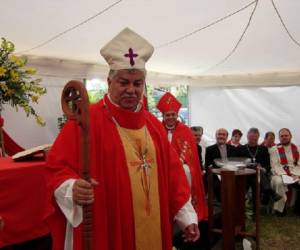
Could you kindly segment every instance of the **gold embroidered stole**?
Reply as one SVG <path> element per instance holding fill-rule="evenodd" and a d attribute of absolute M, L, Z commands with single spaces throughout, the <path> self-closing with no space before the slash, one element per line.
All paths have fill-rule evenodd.
<path fill-rule="evenodd" d="M 124 148 L 131 185 L 135 231 L 135 240 L 136 250 L 162 250 L 162 242 L 161 229 L 160 212 L 159 191 L 157 165 L 155 147 L 149 132 L 147 129 L 145 132 L 145 127 L 135 130 L 118 127 L 118 129 Z M 143 163 L 142 156 L 145 151 L 145 147 L 147 150 L 145 157 L 145 162 L 149 164 L 150 168 L 147 170 L 149 174 L 143 169 Z M 147 136 L 144 135 L 146 131 Z"/>

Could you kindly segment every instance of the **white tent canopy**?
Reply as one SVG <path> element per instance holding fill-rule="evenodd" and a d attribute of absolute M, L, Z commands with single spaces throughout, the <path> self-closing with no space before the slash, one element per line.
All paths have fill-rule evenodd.
<path fill-rule="evenodd" d="M 298 115 L 296 107 L 300 107 L 300 102 L 296 96 L 299 87 L 291 88 L 290 86 L 300 85 L 300 43 L 299 21 L 300 1 L 294 0 L 274 0 L 283 21 L 295 41 L 291 39 L 282 25 L 270 0 L 259 0 L 248 29 L 234 53 L 223 63 L 216 65 L 229 55 L 240 38 L 255 7 L 255 1 L 247 0 L 216 0 L 206 1 L 192 0 L 188 1 L 170 0 L 130 0 L 116 1 L 108 0 L 98 1 L 94 0 L 82 1 L 59 0 L 46 1 L 30 0 L 26 1 L 4 0 L 1 4 L 0 27 L 0 35 L 15 43 L 17 51 L 28 56 L 30 65 L 38 69 L 38 77 L 42 78 L 48 92 L 37 107 L 37 111 L 43 115 L 47 123 L 47 128 L 38 128 L 33 119 L 26 119 L 22 112 L 18 113 L 6 106 L 4 114 L 7 130 L 23 147 L 52 142 L 57 134 L 57 117 L 61 115 L 60 104 L 60 95 L 63 85 L 70 79 L 97 78 L 106 79 L 108 69 L 99 53 L 100 48 L 125 27 L 129 27 L 142 35 L 156 47 L 154 55 L 147 66 L 149 71 L 147 78 L 148 84 L 157 85 L 190 85 L 190 108 L 192 125 L 203 124 L 212 138 L 214 129 L 219 126 L 215 106 L 220 105 L 225 112 L 238 113 L 241 119 L 229 119 L 223 123 L 229 128 L 238 127 L 245 131 L 251 126 L 261 126 L 262 131 L 276 130 L 281 126 L 296 124 Z M 264 99 L 276 109 L 289 113 L 287 124 L 270 116 L 264 118 L 276 123 L 273 128 L 263 121 L 261 116 L 242 117 L 238 107 L 222 104 L 230 102 L 230 96 L 242 98 L 246 95 L 249 99 L 256 98 L 258 103 L 264 105 Z M 248 7 L 216 24 L 194 33 L 193 32 L 211 24 L 218 20 L 248 5 Z M 300 134 L 293 125 L 293 131 L 299 144 Z M 185 35 L 188 37 L 177 42 L 171 42 Z M 261 91 L 264 87 L 271 87 L 272 91 Z M 281 90 L 284 94 L 285 99 L 279 99 Z M 198 105 L 205 108 L 206 112 L 198 110 Z M 274 93 L 275 99 L 270 98 L 270 93 Z M 109 10 L 98 14 L 110 6 Z M 96 16 L 85 22 L 89 17 Z M 248 113 L 244 106 L 243 112 Z M 19 128 L 22 120 L 22 129 Z M 205 104 L 200 100 L 206 100 Z"/>
<path fill-rule="evenodd" d="M 291 74 L 300 76 L 300 48 L 288 36 L 283 28 L 270 0 L 259 0 L 249 28 L 236 52 L 224 63 L 208 71 L 213 66 L 225 58 L 235 45 L 242 33 L 254 8 L 254 4 L 221 22 L 173 44 L 156 49 L 155 53 L 148 65 L 148 69 L 155 72 L 197 77 L 205 75 L 238 75 L 244 78 L 249 74 L 252 79 L 255 74 L 261 75 L 266 73 L 270 82 L 275 76 Z M 251 3 L 249 0 L 222 0 L 202 1 L 194 0 L 190 1 L 168 0 L 163 1 L 153 0 L 123 0 L 104 13 L 39 48 L 25 52 L 30 55 L 73 60 L 97 64 L 104 64 L 104 60 L 99 56 L 99 49 L 124 27 L 129 27 L 141 34 L 157 47 L 213 22 Z M 0 35 L 16 43 L 18 51 L 25 51 L 38 45 L 103 10 L 117 1 L 80 0 L 76 1 L 43 1 L 33 0 L 23 1 L 11 0 L 1 2 Z M 300 2 L 296 0 L 274 0 L 283 19 L 294 38 L 300 40 L 299 18 Z M 290 82 L 287 77 L 284 83 Z"/>

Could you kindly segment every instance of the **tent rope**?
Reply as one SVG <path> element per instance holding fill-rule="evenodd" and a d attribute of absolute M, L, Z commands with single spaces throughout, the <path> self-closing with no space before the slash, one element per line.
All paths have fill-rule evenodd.
<path fill-rule="evenodd" d="M 61 37 L 67 33 L 74 30 L 87 23 L 99 16 L 103 14 L 109 10 L 123 1 L 124 0 L 118 0 L 110 5 L 104 9 L 100 11 L 94 15 L 71 27 L 50 38 L 47 40 L 29 49 L 24 50 L 16 53 L 16 54 L 20 54 L 27 53 L 31 51 L 42 47 Z"/>
<path fill-rule="evenodd" d="M 255 5 L 251 13 L 247 23 L 240 37 L 234 47 L 228 54 L 228 55 L 219 62 L 216 64 L 212 66 L 203 72 L 204 73 L 205 73 L 212 70 L 213 69 L 219 66 L 228 60 L 236 51 L 238 47 L 241 43 L 246 33 L 249 28 L 255 12 L 257 8 L 258 4 L 258 0 L 256 0 L 255 3 Z"/>
<path fill-rule="evenodd" d="M 275 10 L 277 15 L 280 20 L 280 21 L 286 32 L 290 38 L 296 45 L 300 47 L 300 43 L 295 39 L 288 29 L 284 21 L 283 20 L 281 15 L 276 5 L 275 4 L 274 0 L 271 0 L 273 7 Z"/>
<path fill-rule="evenodd" d="M 217 24 L 240 12 L 248 8 L 254 4 L 255 4 L 257 0 L 255 0 L 253 1 L 241 8 L 225 16 L 218 19 L 207 25 L 203 27 L 201 27 L 191 32 L 179 37 L 175 39 L 157 46 L 154 48 L 158 49 L 171 45 L 187 38 L 201 31 Z"/>

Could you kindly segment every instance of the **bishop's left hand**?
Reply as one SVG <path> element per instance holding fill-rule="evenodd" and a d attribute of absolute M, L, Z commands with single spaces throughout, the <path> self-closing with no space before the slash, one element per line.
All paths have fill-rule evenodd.
<path fill-rule="evenodd" d="M 194 242 L 198 240 L 200 236 L 200 232 L 198 226 L 199 225 L 193 224 L 190 225 L 186 227 L 182 236 L 183 237 L 185 242 Z"/>

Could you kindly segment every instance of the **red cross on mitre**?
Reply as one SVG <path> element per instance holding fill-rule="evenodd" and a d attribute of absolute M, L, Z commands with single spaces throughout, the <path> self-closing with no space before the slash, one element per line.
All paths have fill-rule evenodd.
<path fill-rule="evenodd" d="M 178 113 L 181 106 L 181 104 L 176 98 L 176 97 L 169 92 L 166 92 L 160 99 L 157 105 L 157 109 L 163 113 L 171 111 L 176 111 L 174 112 Z"/>
<path fill-rule="evenodd" d="M 173 98 L 169 97 L 166 103 L 169 104 L 170 104 L 172 99 Z"/>
<path fill-rule="evenodd" d="M 134 53 L 133 49 L 131 48 L 129 48 L 128 53 L 124 54 L 124 56 L 129 58 L 130 65 L 132 66 L 136 65 L 135 64 L 134 58 L 139 56 L 137 55 L 139 54 Z"/>

